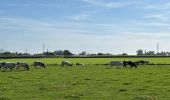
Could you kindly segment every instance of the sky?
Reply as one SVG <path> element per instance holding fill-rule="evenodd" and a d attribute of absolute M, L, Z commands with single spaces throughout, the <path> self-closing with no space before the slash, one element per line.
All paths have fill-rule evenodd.
<path fill-rule="evenodd" d="M 159 42 L 160 47 L 160 51 L 170 51 L 170 0 L 0 0 L 0 48 L 3 49 L 14 52 L 23 52 L 27 49 L 28 53 L 41 53 L 43 49 L 42 45 L 45 44 L 45 49 L 50 51 L 59 50 L 64 50 L 66 49 L 71 51 L 74 53 L 80 53 L 81 51 L 85 51 L 91 53 L 96 53 L 103 52 L 101 53 L 123 54 L 121 53 L 136 54 L 137 49 L 147 50 L 147 51 L 151 50 L 156 51 L 157 42 Z"/>

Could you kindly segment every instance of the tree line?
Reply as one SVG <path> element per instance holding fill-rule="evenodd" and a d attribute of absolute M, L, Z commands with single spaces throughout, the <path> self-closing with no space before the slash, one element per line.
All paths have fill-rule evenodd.
<path fill-rule="evenodd" d="M 79 54 L 75 54 L 73 53 L 69 50 L 57 50 L 52 52 L 46 51 L 47 52 L 33 54 L 25 53 L 13 52 L 7 51 L 3 49 L 0 49 L 0 56 L 75 56 L 73 55 L 80 56 L 128 56 L 128 54 L 127 53 L 117 54 L 116 55 L 109 53 L 88 53 L 85 51 L 80 52 Z M 146 51 L 145 49 L 145 51 L 141 49 L 139 49 L 136 51 L 136 55 L 139 56 L 153 56 L 157 55 L 162 56 L 170 56 L 170 52 L 163 52 L 165 51 L 157 52 L 157 53 L 154 51 Z"/>
<path fill-rule="evenodd" d="M 170 56 L 170 52 L 161 51 L 161 52 L 150 51 L 146 51 L 145 49 L 145 51 L 141 49 L 140 49 L 136 51 L 136 54 L 139 56 L 156 56 L 154 55 L 158 56 L 156 55 L 161 56 Z"/>

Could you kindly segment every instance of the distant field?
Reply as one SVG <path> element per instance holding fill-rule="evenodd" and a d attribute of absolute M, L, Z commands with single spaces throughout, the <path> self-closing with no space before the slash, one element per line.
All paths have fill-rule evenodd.
<path fill-rule="evenodd" d="M 9 62 L 26 62 L 30 64 L 31 64 L 35 61 L 42 61 L 46 63 L 44 64 L 60 64 L 62 60 L 67 60 L 75 64 L 76 63 L 78 62 L 86 64 L 101 64 L 108 63 L 112 60 L 147 60 L 151 62 L 149 63 L 161 64 L 159 63 L 164 64 L 170 64 L 170 57 L 165 58 L 161 57 L 159 59 L 159 57 L 157 58 L 27 58 L 11 59 L 0 59 L 0 62 L 8 61 Z"/>
<path fill-rule="evenodd" d="M 108 66 L 100 66 L 102 65 L 96 66 L 92 65 L 80 66 L 74 66 L 70 68 L 58 66 L 49 64 L 58 64 L 64 59 L 60 58 L 44 58 L 42 59 L 1 59 L 0 62 L 6 61 L 11 62 L 15 62 L 19 61 L 23 62 L 27 62 L 31 64 L 35 61 L 43 61 L 48 65 L 46 69 L 36 69 L 31 66 L 30 71 L 22 71 L 4 72 L 0 72 L 0 100 L 170 100 L 170 65 L 163 66 L 159 66 L 155 65 L 156 66 L 149 65 L 141 66 L 136 69 L 127 68 L 123 69 L 111 68 Z M 165 63 L 170 64 L 170 58 L 110 58 L 69 58 L 68 60 L 74 63 L 79 62 L 87 64 L 98 64 L 107 63 L 112 60 L 148 60 L 153 63 Z"/>

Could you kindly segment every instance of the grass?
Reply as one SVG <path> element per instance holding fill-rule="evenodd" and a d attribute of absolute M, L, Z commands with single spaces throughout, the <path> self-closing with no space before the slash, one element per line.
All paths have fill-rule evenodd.
<path fill-rule="evenodd" d="M 148 57 L 146 58 L 27 58 L 11 59 L 0 59 L 0 62 L 6 61 L 11 62 L 26 62 L 30 64 L 31 64 L 35 61 L 42 61 L 46 63 L 44 64 L 60 64 L 62 60 L 66 60 L 70 61 L 75 64 L 76 63 L 78 62 L 86 64 L 101 64 L 108 63 L 112 60 L 147 60 L 151 62 L 149 63 L 160 64 L 170 64 L 170 57 L 164 57 L 166 58 L 160 57 L 148 58 Z"/>
<path fill-rule="evenodd" d="M 36 69 L 31 66 L 30 71 L 16 71 L 0 72 L 0 100 L 170 100 L 170 65 L 164 66 L 161 65 L 157 66 L 141 66 L 137 69 L 133 68 L 127 68 L 123 69 L 123 68 L 118 69 L 113 67 L 105 66 L 98 65 L 98 66 L 93 65 L 79 66 L 68 67 L 63 67 L 55 65 L 49 65 L 59 63 L 63 59 L 59 58 L 59 59 L 54 58 L 52 59 L 48 58 L 43 59 L 12 59 L 0 60 L 1 61 L 14 61 L 12 62 L 20 61 L 27 62 L 32 65 L 32 61 L 41 60 L 48 64 L 49 64 L 46 69 Z M 96 59 L 79 59 L 66 59 L 68 60 L 74 62 L 72 63 L 80 62 L 88 64 L 104 63 L 108 62 L 113 59 L 104 58 Z M 166 61 L 166 63 L 169 63 L 168 59 L 160 58 L 159 60 L 150 58 L 150 60 L 155 63 L 160 63 Z"/>

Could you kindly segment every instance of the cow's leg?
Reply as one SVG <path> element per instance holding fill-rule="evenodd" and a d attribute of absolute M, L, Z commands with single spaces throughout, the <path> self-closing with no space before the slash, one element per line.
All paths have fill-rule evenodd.
<path fill-rule="evenodd" d="M 7 71 L 7 69 L 9 68 L 5 67 L 5 71 Z"/>
<path fill-rule="evenodd" d="M 133 64 L 129 65 L 132 67 L 130 68 L 133 68 Z"/>
<path fill-rule="evenodd" d="M 126 62 L 124 60 L 123 62 L 123 68 L 127 67 L 126 66 Z"/>
<path fill-rule="evenodd" d="M 16 70 L 19 70 L 19 66 L 18 67 L 17 65 Z"/>
<path fill-rule="evenodd" d="M 26 70 L 29 70 L 29 65 L 24 66 L 26 67 Z"/>
<path fill-rule="evenodd" d="M 117 67 L 119 70 L 119 65 Z"/>
<path fill-rule="evenodd" d="M 123 68 L 126 68 L 126 64 L 123 64 Z"/>
<path fill-rule="evenodd" d="M 137 68 L 137 65 L 136 64 L 132 64 L 131 67 L 132 68 L 133 67 Z"/>
<path fill-rule="evenodd" d="M 34 68 L 37 68 L 37 65 L 34 65 Z"/>
<path fill-rule="evenodd" d="M 25 65 L 24 68 L 25 72 L 27 69 Z"/>
<path fill-rule="evenodd" d="M 5 68 L 1 66 L 1 72 L 2 70 L 3 69 Z"/>
<path fill-rule="evenodd" d="M 11 65 L 10 70 L 11 72 L 13 69 Z"/>

